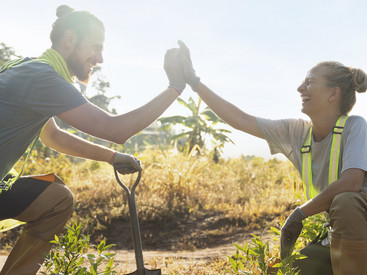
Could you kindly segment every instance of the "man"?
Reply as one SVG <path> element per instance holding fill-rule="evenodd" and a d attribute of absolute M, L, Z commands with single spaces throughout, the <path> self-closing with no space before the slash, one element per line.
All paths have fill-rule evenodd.
<path fill-rule="evenodd" d="M 86 11 L 74 11 L 66 6 L 60 6 L 57 11 L 58 18 L 53 25 L 51 36 L 52 47 L 36 60 L 27 59 L 14 61 L 6 64 L 0 71 L 0 178 L 1 182 L 0 207 L 0 219 L 13 218 L 28 223 L 11 252 L 0 274 L 36 274 L 44 255 L 51 247 L 49 242 L 56 234 L 60 233 L 73 210 L 73 195 L 62 181 L 53 174 L 35 177 L 19 177 L 9 174 L 12 167 L 24 153 L 30 144 L 39 137 L 45 145 L 65 154 L 120 165 L 120 173 L 130 173 L 141 170 L 140 162 L 133 156 L 116 152 L 108 148 L 86 141 L 58 128 L 53 117 L 57 116 L 66 123 L 88 134 L 117 143 L 122 144 L 132 136 L 148 126 L 178 97 L 185 87 L 185 81 L 171 77 L 169 87 L 145 105 L 126 114 L 113 116 L 105 112 L 85 99 L 72 84 L 75 77 L 82 81 L 87 82 L 93 67 L 103 62 L 104 25 L 98 18 Z M 166 55 L 165 66 L 174 71 L 183 69 L 176 63 L 169 62 L 176 56 Z"/>

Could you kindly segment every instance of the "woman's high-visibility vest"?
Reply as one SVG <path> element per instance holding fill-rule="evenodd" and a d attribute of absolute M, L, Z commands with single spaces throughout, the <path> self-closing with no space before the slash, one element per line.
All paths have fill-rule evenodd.
<path fill-rule="evenodd" d="M 312 160 L 311 151 L 312 129 L 312 125 L 309 130 L 308 134 L 301 149 L 302 157 L 302 177 L 305 196 L 307 200 L 314 198 L 320 191 L 314 188 L 312 176 Z M 333 135 L 331 148 L 330 153 L 329 169 L 328 182 L 329 185 L 337 180 L 338 180 L 339 161 L 340 153 L 341 139 L 343 130 L 348 117 L 347 115 L 342 115 L 337 121 L 335 126 L 333 128 Z"/>

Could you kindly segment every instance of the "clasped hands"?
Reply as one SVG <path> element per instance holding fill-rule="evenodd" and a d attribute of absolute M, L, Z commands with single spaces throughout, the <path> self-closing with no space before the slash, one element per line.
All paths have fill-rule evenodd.
<path fill-rule="evenodd" d="M 181 94 L 186 87 L 186 83 L 191 86 L 191 87 L 195 92 L 198 87 L 200 82 L 200 78 L 196 76 L 195 70 L 193 68 L 192 62 L 190 56 L 190 52 L 186 45 L 181 41 L 179 39 L 178 43 L 180 47 L 167 50 L 164 61 L 164 68 L 168 78 L 169 82 L 169 88 L 172 88 L 176 90 Z"/>
<path fill-rule="evenodd" d="M 195 71 L 192 65 L 189 49 L 187 47 L 182 41 L 178 41 L 180 47 L 167 50 L 164 61 L 164 68 L 168 78 L 169 82 L 169 87 L 175 89 L 181 94 L 185 87 L 187 82 L 195 92 L 198 87 L 200 82 L 200 78 L 196 76 Z M 133 156 L 132 155 L 116 152 L 113 157 L 110 163 L 121 174 L 129 174 L 137 172 L 142 170 L 140 160 Z"/>

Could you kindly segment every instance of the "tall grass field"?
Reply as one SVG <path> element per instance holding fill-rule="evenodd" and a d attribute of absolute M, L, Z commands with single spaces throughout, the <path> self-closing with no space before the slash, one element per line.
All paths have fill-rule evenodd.
<path fill-rule="evenodd" d="M 289 162 L 272 159 L 267 161 L 256 157 L 245 157 L 222 159 L 217 163 L 207 156 L 191 156 L 175 151 L 163 150 L 146 150 L 137 156 L 142 161 L 143 171 L 140 183 L 136 190 L 136 200 L 141 228 L 144 249 L 173 251 L 182 250 L 193 251 L 222 244 L 226 240 L 236 241 L 233 237 L 246 232 L 266 232 L 274 225 L 274 230 L 279 229 L 279 225 L 296 205 L 303 202 L 302 183 L 298 173 Z M 41 174 L 55 172 L 73 192 L 75 200 L 75 212 L 67 225 L 77 222 L 82 224 L 84 232 L 90 235 L 90 242 L 97 243 L 106 238 L 108 244 L 116 244 L 112 249 L 132 249 L 127 201 L 122 189 L 116 182 L 112 168 L 109 164 L 92 161 L 71 159 L 62 155 L 58 155 L 45 158 L 35 152 L 25 167 L 25 174 Z M 241 266 L 232 260 L 242 251 L 233 244 L 233 255 L 227 255 L 227 260 L 220 259 L 216 262 L 207 264 L 204 269 L 200 266 L 195 272 L 195 267 L 180 268 L 181 272 L 177 270 L 177 265 L 167 259 L 164 268 L 165 274 L 185 274 L 184 269 L 188 269 L 186 274 L 240 274 Z M 19 227 L 1 234 L 1 245 L 3 250 L 9 250 L 23 228 Z M 245 274 L 257 274 L 256 263 L 247 262 L 242 269 Z M 267 257 L 277 256 L 277 242 L 270 239 L 270 251 Z M 134 183 L 136 175 L 120 176 L 127 185 Z M 245 243 L 238 243 L 238 247 L 245 247 Z M 17 163 L 19 169 L 23 163 Z"/>

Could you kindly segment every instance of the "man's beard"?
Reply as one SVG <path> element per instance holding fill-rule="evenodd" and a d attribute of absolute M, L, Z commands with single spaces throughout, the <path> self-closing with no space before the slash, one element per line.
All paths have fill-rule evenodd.
<path fill-rule="evenodd" d="M 79 57 L 76 50 L 75 49 L 69 58 L 67 63 L 69 67 L 81 83 L 86 84 L 87 84 L 90 78 L 91 74 L 91 72 L 86 72 L 85 69 L 85 63 L 82 62 L 78 59 Z"/>

